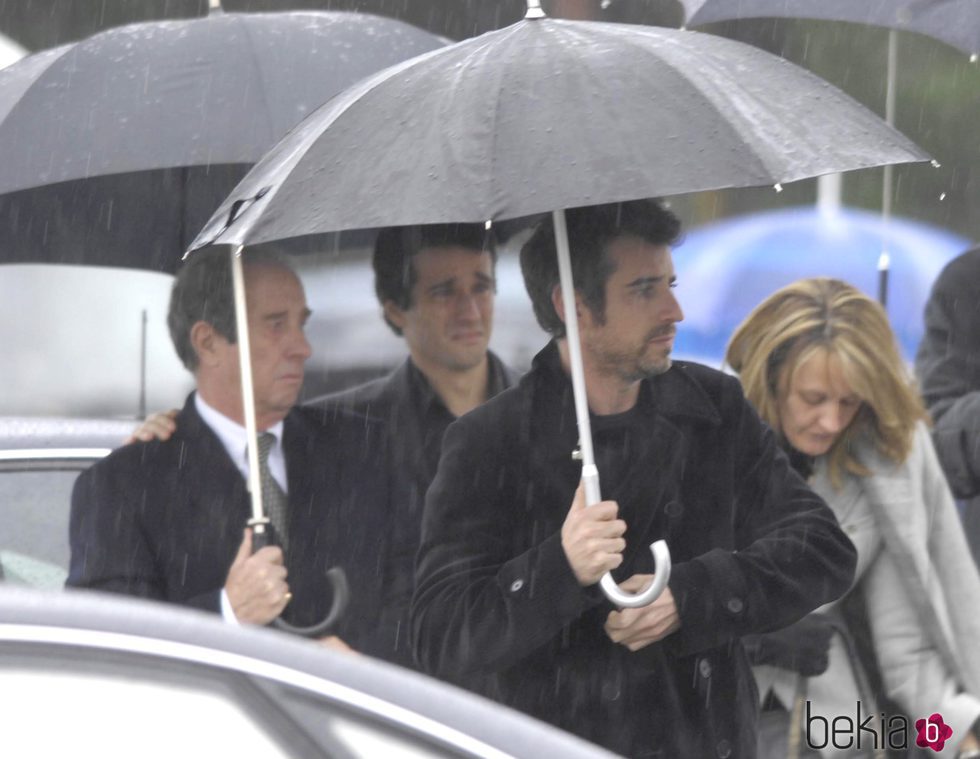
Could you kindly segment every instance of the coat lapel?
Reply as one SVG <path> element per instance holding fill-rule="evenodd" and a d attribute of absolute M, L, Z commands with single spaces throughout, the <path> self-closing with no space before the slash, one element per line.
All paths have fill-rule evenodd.
<path fill-rule="evenodd" d="M 935 589 L 928 583 L 935 573 L 928 550 L 926 536 L 930 528 L 927 522 L 927 509 L 915 496 L 907 466 L 896 466 L 875 453 L 872 457 L 874 475 L 862 478 L 862 486 L 867 496 L 878 527 L 881 531 L 886 548 L 900 570 L 908 595 L 923 626 L 930 630 L 929 637 L 941 655 L 949 672 L 962 674 L 963 666 L 959 654 L 952 646 L 948 622 L 934 605 L 932 599 Z"/>
<path fill-rule="evenodd" d="M 192 394 L 179 416 L 177 422 L 179 445 L 177 465 L 178 481 L 189 484 L 188 499 L 195 514 L 200 514 L 222 526 L 221 531 L 223 535 L 236 534 L 235 548 L 241 541 L 241 536 L 251 513 L 245 480 L 229 456 L 220 440 L 197 413 Z"/>
<path fill-rule="evenodd" d="M 168 537 L 158 547 L 161 556 L 172 566 L 171 581 L 182 597 L 190 597 L 223 584 L 228 569 L 243 539 L 243 532 L 250 514 L 245 481 L 217 437 L 196 412 L 192 395 L 178 417 L 173 447 L 168 445 L 164 467 L 167 472 L 165 494 L 160 494 L 167 526 L 160 534 Z"/>
<path fill-rule="evenodd" d="M 317 449 L 318 437 L 307 428 L 308 422 L 295 409 L 284 420 L 283 443 L 288 485 L 289 525 L 290 535 L 303 535 L 305 539 L 292 541 L 286 563 L 291 578 L 299 580 L 330 559 L 323 554 L 332 553 L 333 546 L 323 537 L 336 534 L 336 525 L 331 523 L 336 517 L 336 510 L 325 505 L 338 494 L 325 487 L 317 488 L 316 482 L 339 484 L 333 475 L 341 451 L 332 452 Z"/>
<path fill-rule="evenodd" d="M 624 575 L 639 572 L 652 572 L 654 568 L 649 546 L 654 540 L 663 539 L 670 545 L 681 543 L 673 533 L 677 530 L 689 530 L 690 526 L 682 524 L 681 492 L 690 442 L 685 426 L 692 424 L 718 426 L 722 422 L 713 405 L 699 386 L 692 382 L 680 366 L 676 366 L 664 374 L 644 382 L 638 402 L 644 415 L 643 428 L 646 434 L 636 435 L 638 446 L 622 481 L 605 486 L 610 498 L 622 504 L 631 504 L 628 519 L 627 545 L 623 566 L 629 568 Z"/>

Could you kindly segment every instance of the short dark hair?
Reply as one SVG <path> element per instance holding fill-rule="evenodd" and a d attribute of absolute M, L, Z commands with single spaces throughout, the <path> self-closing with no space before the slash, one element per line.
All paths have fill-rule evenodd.
<path fill-rule="evenodd" d="M 234 345 L 237 341 L 230 253 L 226 248 L 208 248 L 192 254 L 179 270 L 172 287 L 167 322 L 173 344 L 182 363 L 191 373 L 197 370 L 199 359 L 191 341 L 191 329 L 199 320 L 208 323 L 222 336 Z M 284 256 L 274 251 L 246 251 L 243 255 L 243 266 L 265 264 L 279 266 L 292 272 L 293 268 Z"/>
<path fill-rule="evenodd" d="M 482 223 L 420 225 L 384 228 L 379 233 L 376 241 L 372 262 L 375 275 L 375 291 L 379 302 L 382 306 L 388 301 L 392 301 L 400 308 L 407 311 L 412 305 L 412 291 L 417 280 L 417 274 L 412 263 L 412 258 L 425 248 L 459 247 L 471 250 L 475 253 L 489 252 L 495 266 L 497 257 L 494 233 Z M 401 330 L 385 316 L 385 321 L 397 335 L 401 335 Z"/>
<path fill-rule="evenodd" d="M 680 236 L 681 224 L 677 216 L 657 199 L 640 200 L 568 209 L 565 213 L 574 285 L 595 318 L 601 322 L 605 317 L 605 286 L 615 267 L 607 254 L 607 245 L 620 236 L 634 236 L 651 245 L 673 245 Z M 537 319 L 542 328 L 556 338 L 565 337 L 565 325 L 554 309 L 551 293 L 560 282 L 553 222 L 551 215 L 541 220 L 521 251 L 520 258 L 523 277 Z"/>

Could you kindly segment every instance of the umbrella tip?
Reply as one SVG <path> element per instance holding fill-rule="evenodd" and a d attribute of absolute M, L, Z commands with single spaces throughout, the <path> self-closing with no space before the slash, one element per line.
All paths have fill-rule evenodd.
<path fill-rule="evenodd" d="M 538 19 L 546 17 L 546 15 L 541 7 L 540 0 L 527 0 L 527 11 L 525 15 L 525 19 Z"/>

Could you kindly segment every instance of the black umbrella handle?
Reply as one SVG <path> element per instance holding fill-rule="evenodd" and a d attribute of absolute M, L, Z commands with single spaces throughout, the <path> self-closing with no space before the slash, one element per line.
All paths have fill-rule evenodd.
<path fill-rule="evenodd" d="M 310 626 L 295 626 L 289 623 L 281 616 L 272 621 L 272 625 L 280 630 L 304 637 L 318 638 L 328 633 L 342 619 L 350 600 L 350 594 L 349 585 L 343 568 L 336 566 L 327 570 L 325 576 L 333 591 L 333 598 L 331 607 L 327 615 L 322 621 Z M 253 553 L 269 545 L 275 545 L 271 525 L 265 525 L 265 530 L 253 530 Z"/>

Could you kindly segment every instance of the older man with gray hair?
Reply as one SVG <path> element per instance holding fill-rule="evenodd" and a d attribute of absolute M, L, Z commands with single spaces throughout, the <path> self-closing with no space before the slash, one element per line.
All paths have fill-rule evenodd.
<path fill-rule="evenodd" d="M 223 251 L 207 251 L 195 254 L 179 272 L 172 291 L 168 322 L 177 353 L 196 379 L 196 388 L 177 417 L 176 432 L 169 438 L 124 446 L 80 476 L 73 493 L 70 527 L 71 561 L 67 586 L 121 593 L 219 612 L 232 621 L 263 625 L 282 615 L 295 625 L 312 625 L 326 615 L 333 595 L 324 574 L 330 565 L 344 567 L 352 585 L 352 604 L 336 633 L 351 646 L 370 652 L 381 605 L 388 496 L 385 480 L 370 475 L 386 452 L 381 437 L 354 451 L 344 444 L 354 433 L 371 436 L 375 424 L 352 413 L 332 415 L 327 424 L 312 410 L 295 408 L 311 349 L 303 331 L 310 313 L 300 281 L 283 258 L 245 254 L 244 273 L 261 477 L 278 543 L 253 551 L 247 488 L 248 456 L 229 258 Z"/>

